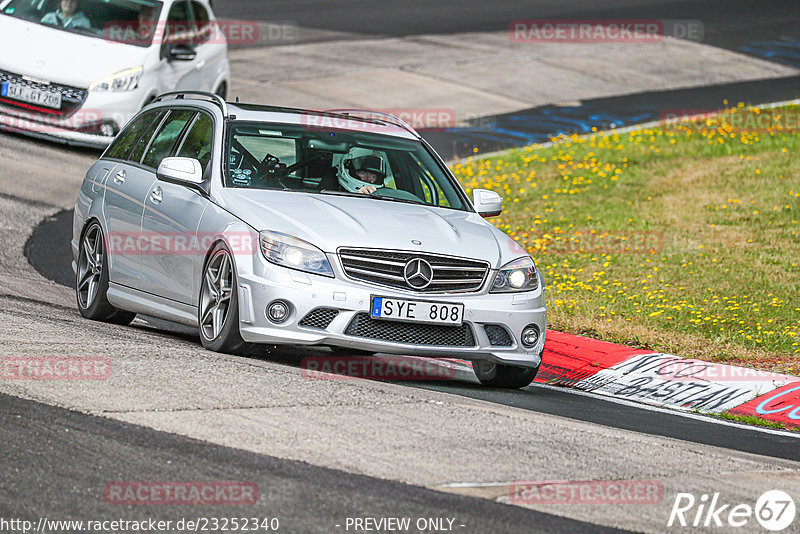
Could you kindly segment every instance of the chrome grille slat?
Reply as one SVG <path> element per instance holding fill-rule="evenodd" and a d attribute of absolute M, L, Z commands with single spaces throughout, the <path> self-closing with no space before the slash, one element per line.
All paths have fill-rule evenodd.
<path fill-rule="evenodd" d="M 342 268 L 348 277 L 358 280 L 391 287 L 419 292 L 471 292 L 480 290 L 488 276 L 490 266 L 488 262 L 473 259 L 452 257 L 420 252 L 371 249 L 340 249 L 338 253 Z M 425 260 L 431 266 L 433 278 L 428 286 L 422 289 L 412 288 L 405 280 L 404 271 L 405 265 L 410 261 L 417 258 Z"/>
<path fill-rule="evenodd" d="M 404 276 L 398 276 L 380 272 L 374 271 L 369 271 L 355 268 L 351 268 L 347 270 L 350 272 L 383 278 L 404 282 L 405 282 Z"/>
<path fill-rule="evenodd" d="M 354 256 L 347 254 L 342 254 L 342 259 L 350 259 L 350 260 L 366 262 L 382 264 L 404 267 L 405 263 L 387 260 L 378 259 L 361 257 Z"/>
<path fill-rule="evenodd" d="M 484 268 L 466 268 L 455 266 L 436 266 L 432 265 L 433 271 L 467 271 L 480 272 L 484 272 Z"/>

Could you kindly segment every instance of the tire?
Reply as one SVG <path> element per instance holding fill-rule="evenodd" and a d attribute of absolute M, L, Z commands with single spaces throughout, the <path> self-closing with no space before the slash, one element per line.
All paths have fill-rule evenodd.
<path fill-rule="evenodd" d="M 473 369 L 478 379 L 482 385 L 491 387 L 515 389 L 526 387 L 532 383 L 538 373 L 539 367 L 534 368 L 503 365 L 488 361 L 481 360 L 479 361 L 473 361 Z"/>
<path fill-rule="evenodd" d="M 76 299 L 78 308 L 81 315 L 88 319 L 122 325 L 130 324 L 137 315 L 134 313 L 117 309 L 110 304 L 107 298 L 109 279 L 108 266 L 104 236 L 102 228 L 98 222 L 94 221 L 87 226 L 81 237 L 76 273 Z"/>
<path fill-rule="evenodd" d="M 204 348 L 216 352 L 231 354 L 241 354 L 251 347 L 244 341 L 239 331 L 238 284 L 232 255 L 224 244 L 218 243 L 212 250 L 204 267 L 198 303 L 198 320 L 201 342 Z"/>
<path fill-rule="evenodd" d="M 227 100 L 227 84 L 223 81 L 216 90 L 215 94 L 221 97 L 222 97 L 223 100 Z"/>

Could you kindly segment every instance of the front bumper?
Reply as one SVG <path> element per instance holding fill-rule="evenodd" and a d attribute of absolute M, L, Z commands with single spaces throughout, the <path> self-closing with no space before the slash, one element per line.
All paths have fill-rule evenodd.
<path fill-rule="evenodd" d="M 422 294 L 348 280 L 338 267 L 335 255 L 328 255 L 336 275 L 335 279 L 289 270 L 259 261 L 238 270 L 240 329 L 243 338 L 246 342 L 272 344 L 327 345 L 383 353 L 493 361 L 497 363 L 530 367 L 540 365 L 547 324 L 543 286 L 535 291 L 516 294 L 491 294 L 485 289 L 477 293 L 447 294 Z M 464 324 L 472 331 L 472 346 L 449 346 L 360 337 L 347 330 L 358 314 L 369 314 L 372 296 L 380 296 L 465 304 Z M 310 312 L 323 308 L 339 312 L 324 328 L 301 326 L 301 322 Z M 275 300 L 282 300 L 291 306 L 289 318 L 277 326 L 267 319 L 266 307 Z M 506 346 L 492 345 L 485 325 L 502 325 L 510 336 L 510 344 Z M 521 331 L 531 323 L 538 327 L 540 334 L 538 342 L 530 350 L 520 343 Z M 425 334 L 410 323 L 403 323 L 416 341 L 425 340 Z M 494 270 L 488 280 L 493 279 Z"/>
<path fill-rule="evenodd" d="M 20 133 L 34 137 L 79 146 L 98 148 L 105 148 L 113 141 L 116 135 L 141 108 L 146 96 L 144 90 L 138 89 L 130 92 L 112 93 L 90 93 L 78 109 L 65 116 L 44 113 L 5 103 L 0 104 L 0 129 Z M 102 125 L 109 125 L 113 130 L 113 135 L 107 135 L 99 132 Z"/>

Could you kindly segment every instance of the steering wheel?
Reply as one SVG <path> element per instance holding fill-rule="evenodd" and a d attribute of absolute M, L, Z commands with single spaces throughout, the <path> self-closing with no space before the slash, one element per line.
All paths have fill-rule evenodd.
<path fill-rule="evenodd" d="M 395 189 L 386 187 L 376 189 L 372 196 L 388 198 L 393 198 L 401 200 L 407 200 L 420 203 L 425 203 L 420 198 L 413 194 L 404 190 Z"/>

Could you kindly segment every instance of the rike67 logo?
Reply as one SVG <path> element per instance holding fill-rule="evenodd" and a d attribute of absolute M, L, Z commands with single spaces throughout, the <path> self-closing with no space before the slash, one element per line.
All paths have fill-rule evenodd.
<path fill-rule="evenodd" d="M 762 528 L 772 532 L 780 532 L 791 526 L 794 522 L 796 514 L 796 504 L 789 494 L 780 490 L 770 490 L 760 496 L 754 506 L 744 503 L 737 504 L 725 503 L 717 492 L 712 495 L 704 494 L 698 499 L 691 493 L 678 493 L 675 500 L 667 525 L 669 527 L 716 527 L 728 531 L 731 527 L 736 528 L 750 526 L 749 530 L 753 528 L 752 519 L 754 518 Z"/>

